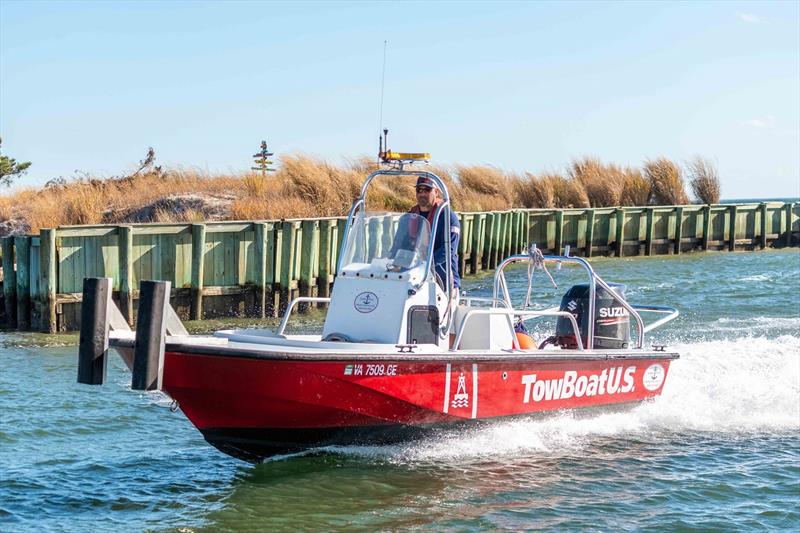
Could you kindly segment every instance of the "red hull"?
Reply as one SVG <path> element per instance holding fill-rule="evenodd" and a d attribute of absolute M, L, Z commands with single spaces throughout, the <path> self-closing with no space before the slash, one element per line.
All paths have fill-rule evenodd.
<path fill-rule="evenodd" d="M 392 441 L 432 429 L 482 420 L 567 409 L 601 407 L 642 401 L 660 395 L 671 361 L 678 356 L 664 353 L 619 354 L 576 356 L 493 356 L 464 354 L 456 357 L 437 355 L 418 355 L 390 360 L 385 356 L 341 356 L 305 358 L 202 354 L 170 351 L 166 352 L 162 389 L 177 401 L 186 415 L 211 443 L 227 453 L 249 460 L 329 444 L 369 443 Z"/>

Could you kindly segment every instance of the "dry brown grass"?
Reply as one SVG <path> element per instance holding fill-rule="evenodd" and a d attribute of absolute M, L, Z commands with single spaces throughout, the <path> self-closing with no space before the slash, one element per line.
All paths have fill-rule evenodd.
<path fill-rule="evenodd" d="M 282 156 L 278 171 L 266 176 L 251 172 L 234 175 L 211 175 L 196 169 L 179 168 L 166 171 L 153 167 L 121 178 L 97 179 L 86 177 L 69 182 L 57 182 L 42 189 L 24 189 L 0 197 L 0 222 L 20 220 L 35 233 L 41 228 L 78 224 L 119 223 L 130 219 L 131 213 L 146 212 L 153 222 L 196 222 L 210 216 L 223 219 L 256 220 L 345 215 L 360 191 L 365 176 L 378 166 L 373 158 L 360 158 L 337 165 L 301 153 Z M 665 158 L 645 162 L 644 171 L 603 163 L 597 158 L 585 157 L 573 161 L 566 175 L 555 172 L 513 174 L 488 166 L 420 166 L 411 168 L 428 170 L 440 176 L 448 186 L 453 207 L 459 211 L 505 210 L 514 207 L 537 208 L 557 208 L 622 205 L 682 204 L 687 202 L 679 167 Z M 406 211 L 415 204 L 414 179 L 390 177 L 375 180 L 368 199 L 368 207 L 373 210 Z M 695 194 L 703 201 L 717 202 L 719 197 L 718 179 L 715 168 L 705 160 L 697 158 L 688 165 Z M 219 199 L 225 207 L 209 215 L 206 204 L 198 208 L 191 202 L 173 210 L 173 204 L 164 199 L 191 195 Z"/>
<path fill-rule="evenodd" d="M 0 196 L 0 220 L 7 220 L 12 218 L 14 214 L 14 203 L 10 197 Z"/>
<path fill-rule="evenodd" d="M 688 197 L 686 194 L 683 182 L 682 173 L 680 167 L 665 157 L 660 157 L 656 159 L 646 161 L 644 165 L 644 174 L 647 178 L 651 187 L 651 203 L 658 205 L 683 205 L 688 203 Z"/>
<path fill-rule="evenodd" d="M 705 204 L 716 204 L 720 202 L 721 190 L 720 182 L 717 170 L 713 162 L 700 156 L 696 156 L 686 164 L 689 171 L 689 180 L 691 188 L 698 201 Z"/>
<path fill-rule="evenodd" d="M 469 211 L 502 210 L 512 208 L 514 201 L 514 183 L 512 178 L 496 168 L 488 166 L 456 166 L 455 171 L 458 177 L 455 187 L 459 192 L 455 195 L 454 208 Z"/>
<path fill-rule="evenodd" d="M 625 206 L 646 206 L 650 200 L 651 192 L 651 187 L 650 183 L 642 174 L 640 170 L 628 167 L 623 170 L 623 179 L 622 190 L 620 196 L 620 205 Z"/>
<path fill-rule="evenodd" d="M 545 180 L 553 193 L 553 207 L 558 208 L 583 208 L 590 207 L 589 199 L 587 194 L 581 183 L 574 180 L 569 179 L 558 173 L 552 172 L 548 172 L 541 175 L 540 179 Z"/>
<path fill-rule="evenodd" d="M 596 157 L 586 157 L 572 161 L 568 172 L 570 179 L 580 184 L 586 193 L 590 206 L 595 207 L 607 207 L 620 205 L 620 198 L 624 182 L 624 173 L 621 168 L 613 164 L 604 164 Z"/>
<path fill-rule="evenodd" d="M 515 185 L 516 196 L 520 206 L 527 208 L 552 208 L 555 204 L 554 190 L 552 180 L 538 177 L 531 173 L 526 173 L 525 178 L 519 178 Z"/>

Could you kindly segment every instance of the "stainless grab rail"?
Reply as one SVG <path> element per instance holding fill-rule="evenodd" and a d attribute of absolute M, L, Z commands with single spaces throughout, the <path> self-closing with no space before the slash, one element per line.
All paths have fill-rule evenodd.
<path fill-rule="evenodd" d="M 595 317 L 595 306 L 596 286 L 599 285 L 608 291 L 612 298 L 621 304 L 635 320 L 637 327 L 637 333 L 636 348 L 639 349 L 643 347 L 645 328 L 642 318 L 634 308 L 625 300 L 614 292 L 607 283 L 598 276 L 587 261 L 579 257 L 561 256 L 544 256 L 544 261 L 559 263 L 576 264 L 582 266 L 589 276 L 589 288 L 588 317 Z M 504 300 L 512 307 L 503 271 L 506 266 L 515 262 L 528 261 L 532 258 L 528 255 L 519 254 L 508 257 L 499 264 L 495 273 L 494 280 L 493 297 L 498 298 L 498 292 L 502 291 Z M 593 347 L 595 325 L 594 320 L 589 320 L 587 331 L 587 346 Z"/>
<path fill-rule="evenodd" d="M 344 252 L 349 236 L 349 231 L 353 217 L 359 205 L 366 209 L 366 195 L 369 185 L 374 178 L 384 175 L 389 176 L 409 176 L 424 177 L 434 182 L 442 194 L 442 201 L 438 206 L 434 216 L 434 220 L 431 230 L 431 237 L 428 249 L 428 258 L 425 272 L 420 283 L 416 287 L 416 291 L 427 280 L 434 262 L 433 252 L 440 216 L 445 207 L 450 208 L 450 201 L 449 192 L 444 181 L 432 172 L 398 169 L 379 169 L 370 173 L 362 186 L 360 196 L 353 204 L 348 215 L 344 230 L 344 236 L 339 253 L 339 259 L 337 265 L 337 273 L 342 271 L 344 259 Z M 452 284 L 453 274 L 451 270 L 452 260 L 450 246 L 445 242 L 447 278 L 447 302 L 452 301 L 453 291 Z M 446 314 L 446 323 L 440 326 L 439 335 L 444 336 L 449 331 L 453 316 L 452 306 L 448 306 Z M 445 217 L 445 227 L 444 238 L 449 240 L 450 232 L 450 217 Z"/>
<path fill-rule="evenodd" d="M 659 319 L 650 324 L 646 325 L 644 329 L 644 333 L 651 331 L 672 320 L 678 317 L 680 313 L 678 309 L 668 306 L 637 305 L 632 306 L 639 312 L 646 312 L 663 314 L 667 314 L 668 316 Z"/>
<path fill-rule="evenodd" d="M 331 299 L 330 297 L 298 297 L 291 301 L 283 315 L 282 320 L 276 333 L 276 335 L 282 335 L 288 323 L 292 311 L 296 304 L 301 303 L 330 303 Z"/>
<path fill-rule="evenodd" d="M 467 306 L 471 306 L 472 302 L 486 303 L 491 304 L 495 307 L 497 307 L 497 304 L 501 304 L 506 307 L 510 308 L 505 301 L 495 298 L 482 297 L 466 296 L 461 296 L 458 300 L 465 302 Z"/>

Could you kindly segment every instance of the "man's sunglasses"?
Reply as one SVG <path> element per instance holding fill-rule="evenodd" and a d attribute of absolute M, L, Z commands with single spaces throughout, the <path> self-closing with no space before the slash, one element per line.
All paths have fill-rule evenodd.
<path fill-rule="evenodd" d="M 416 192 L 429 192 L 433 189 L 431 187 L 421 186 L 417 186 L 416 188 Z"/>

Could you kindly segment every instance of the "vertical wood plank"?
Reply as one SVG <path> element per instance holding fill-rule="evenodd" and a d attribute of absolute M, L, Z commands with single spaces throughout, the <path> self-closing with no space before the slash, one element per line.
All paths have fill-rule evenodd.
<path fill-rule="evenodd" d="M 674 253 L 678 255 L 681 253 L 682 230 L 683 224 L 683 206 L 678 206 L 675 211 L 675 223 L 674 246 Z"/>
<path fill-rule="evenodd" d="M 735 246 L 737 226 L 737 205 L 733 205 L 729 207 L 729 246 L 729 251 L 735 251 Z"/>
<path fill-rule="evenodd" d="M 563 241 L 564 212 L 561 208 L 560 209 L 555 212 L 555 224 L 554 247 L 554 255 L 560 255 L 561 253 Z"/>
<path fill-rule="evenodd" d="M 765 249 L 767 246 L 767 236 L 771 231 L 771 226 L 768 222 L 767 202 L 762 202 L 760 205 L 760 245 L 761 249 Z"/>
<path fill-rule="evenodd" d="M 490 268 L 491 258 L 491 250 L 493 246 L 494 222 L 494 217 L 493 213 L 486 213 L 486 225 L 484 241 L 484 252 L 481 261 L 482 268 L 486 269 Z"/>
<path fill-rule="evenodd" d="M 29 277 L 31 301 L 31 320 L 30 331 L 41 331 L 42 323 L 41 298 L 40 299 L 41 290 L 39 282 L 41 277 L 40 260 L 40 238 L 34 235 L 31 239 L 30 270 Z"/>
<path fill-rule="evenodd" d="M 493 268 L 502 261 L 504 255 L 506 219 L 504 212 L 497 212 L 497 225 L 495 241 L 495 252 L 493 256 L 493 261 L 494 265 Z"/>
<path fill-rule="evenodd" d="M 652 256 L 652 251 L 653 237 L 655 224 L 654 217 L 654 207 L 646 207 L 646 231 L 645 248 L 645 252 L 647 256 Z"/>
<path fill-rule="evenodd" d="M 319 220 L 304 220 L 301 225 L 302 237 L 302 244 L 300 258 L 300 269 L 299 288 L 301 296 L 315 296 L 317 292 L 316 286 L 318 269 L 319 229 Z"/>
<path fill-rule="evenodd" d="M 465 274 L 465 270 L 467 257 L 467 245 L 466 241 L 468 237 L 467 227 L 468 228 L 467 214 L 458 214 L 460 229 L 459 243 L 457 252 L 458 254 L 458 266 L 459 274 L 462 278 Z"/>
<path fill-rule="evenodd" d="M 703 214 L 702 228 L 702 250 L 707 251 L 709 247 L 711 218 L 711 205 L 705 205 L 702 210 Z"/>
<path fill-rule="evenodd" d="M 494 212 L 492 216 L 493 219 L 490 254 L 490 263 L 489 268 L 492 269 L 496 268 L 499 260 L 499 256 L 502 252 L 502 213 L 498 212 Z"/>
<path fill-rule="evenodd" d="M 512 221 L 513 213 L 509 211 L 504 213 L 503 214 L 503 232 L 502 241 L 503 245 L 497 261 L 501 262 L 512 253 Z"/>
<path fill-rule="evenodd" d="M 192 266 L 191 270 L 192 274 L 190 293 L 190 320 L 200 320 L 202 317 L 204 274 L 204 261 L 206 242 L 206 226 L 203 224 L 192 224 Z"/>
<path fill-rule="evenodd" d="M 785 203 L 784 206 L 785 217 L 784 246 L 786 247 L 790 247 L 792 243 L 793 215 L 793 203 Z"/>
<path fill-rule="evenodd" d="M 590 258 L 592 257 L 593 247 L 594 234 L 595 216 L 595 209 L 588 209 L 586 212 L 586 216 L 587 220 L 586 225 L 586 229 L 585 246 L 584 253 L 585 257 Z"/>
<path fill-rule="evenodd" d="M 285 260 L 283 250 L 283 227 L 286 222 L 280 221 L 273 224 L 273 241 L 272 245 L 273 251 L 272 272 L 267 274 L 267 282 L 271 289 L 271 296 L 268 302 L 268 306 L 269 316 L 278 316 L 280 311 L 280 278 L 283 266 Z"/>
<path fill-rule="evenodd" d="M 588 210 L 585 210 L 581 213 L 576 215 L 574 219 L 575 230 L 575 244 L 571 247 L 574 251 L 573 255 L 582 255 L 586 247 L 586 240 L 587 214 Z"/>
<path fill-rule="evenodd" d="M 253 240 L 254 259 L 255 263 L 254 270 L 254 283 L 255 289 L 254 302 L 254 316 L 264 319 L 266 315 L 266 291 L 265 291 L 267 267 L 267 227 L 265 223 L 261 222 L 255 222 L 253 228 L 254 235 Z"/>
<path fill-rule="evenodd" d="M 522 211 L 521 232 L 521 246 L 520 253 L 527 253 L 528 248 L 530 244 L 530 221 L 531 213 L 528 211 Z"/>
<path fill-rule="evenodd" d="M 624 208 L 617 208 L 615 212 L 615 239 L 616 257 L 623 257 L 624 253 L 624 233 L 625 213 Z M 609 233 L 610 231 L 610 225 L 609 227 Z"/>
<path fill-rule="evenodd" d="M 235 276 L 239 273 L 238 264 L 239 257 L 237 252 L 236 245 L 239 241 L 238 236 L 234 233 L 221 233 L 222 241 L 222 252 L 219 256 L 222 264 L 220 265 L 215 277 L 219 280 L 219 285 L 226 286 L 236 285 L 238 281 Z"/>
<path fill-rule="evenodd" d="M 518 240 L 517 235 L 517 221 L 518 217 L 516 212 L 510 211 L 508 215 L 509 225 L 508 231 L 508 235 L 507 256 L 513 255 L 517 253 L 517 244 Z"/>
<path fill-rule="evenodd" d="M 279 313 L 282 313 L 284 307 L 288 304 L 291 297 L 292 282 L 294 278 L 294 266 L 296 261 L 295 252 L 297 233 L 296 227 L 294 221 L 284 221 L 282 229 L 282 263 L 280 271 L 279 280 L 280 296 Z"/>
<path fill-rule="evenodd" d="M 30 329 L 31 300 L 30 289 L 30 237 L 26 236 L 15 236 L 14 241 L 16 268 L 17 326 L 19 330 L 26 331 Z"/>
<path fill-rule="evenodd" d="M 127 225 L 118 227 L 118 249 L 120 280 L 120 290 L 119 294 L 120 308 L 122 313 L 129 325 L 134 326 L 133 313 L 133 299 L 132 294 L 133 286 L 133 250 L 132 227 Z"/>
<path fill-rule="evenodd" d="M 332 238 L 332 226 L 336 221 L 329 219 L 324 219 L 320 221 L 319 230 L 319 271 L 317 280 L 318 290 L 321 297 L 330 297 L 330 287 L 332 268 L 331 269 L 332 253 L 331 248 L 335 241 Z"/>
<path fill-rule="evenodd" d="M 5 324 L 7 328 L 14 328 L 17 326 L 16 281 L 15 261 L 14 252 L 14 237 L 10 236 L 2 237 L 2 262 L 4 278 L 3 283 L 4 306 L 6 319 Z"/>
<path fill-rule="evenodd" d="M 337 219 L 336 224 L 334 227 L 334 232 L 336 236 L 336 245 L 333 251 L 334 255 L 332 263 L 335 270 L 334 275 L 338 273 L 338 269 L 339 255 L 343 252 L 342 248 L 345 237 L 346 216 L 341 218 Z"/>
<path fill-rule="evenodd" d="M 505 253 L 503 259 L 509 256 L 514 254 L 515 241 L 514 236 L 514 224 L 516 212 L 510 211 L 506 213 L 505 247 Z"/>
<path fill-rule="evenodd" d="M 472 241 L 471 245 L 470 264 L 470 274 L 476 274 L 480 267 L 483 250 L 482 245 L 482 237 L 484 229 L 484 219 L 485 215 L 480 213 L 475 213 L 473 216 Z"/>
<path fill-rule="evenodd" d="M 176 236 L 169 234 L 162 234 L 158 241 L 159 255 L 159 280 L 170 281 L 172 287 L 177 287 L 176 272 Z"/>

